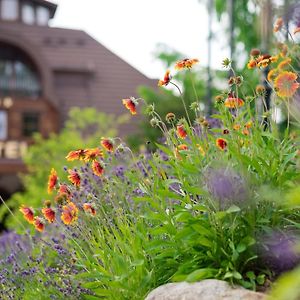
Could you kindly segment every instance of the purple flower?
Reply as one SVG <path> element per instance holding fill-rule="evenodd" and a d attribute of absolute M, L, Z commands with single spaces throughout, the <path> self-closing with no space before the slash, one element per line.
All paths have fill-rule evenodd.
<path fill-rule="evenodd" d="M 262 248 L 260 252 L 264 263 L 270 268 L 278 274 L 289 270 L 293 268 L 300 263 L 300 254 L 296 250 L 296 246 L 300 243 L 299 232 L 297 236 L 295 233 L 284 233 L 279 231 L 277 232 L 273 232 L 270 234 L 266 235 L 261 238 Z"/>
<path fill-rule="evenodd" d="M 209 169 L 204 175 L 205 179 L 205 183 L 208 191 L 214 199 L 218 201 L 220 209 L 225 209 L 229 208 L 233 204 L 238 206 L 243 204 L 247 199 L 249 195 L 245 179 L 241 175 L 237 173 L 231 168 L 221 168 L 217 169 Z"/>

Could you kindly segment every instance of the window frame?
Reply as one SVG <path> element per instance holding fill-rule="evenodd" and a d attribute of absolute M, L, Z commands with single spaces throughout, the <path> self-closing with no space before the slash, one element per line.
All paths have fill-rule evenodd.
<path fill-rule="evenodd" d="M 33 134 L 36 133 L 41 132 L 41 113 L 38 111 L 34 111 L 23 111 L 22 114 L 22 122 L 21 133 L 22 137 L 27 138 L 32 138 Z M 32 117 L 32 116 L 36 117 L 36 123 L 35 125 L 36 127 L 33 131 L 31 128 L 27 129 L 25 125 L 26 117 L 29 117 L 27 116 Z M 26 129 L 29 130 L 26 133 Z M 32 121 L 31 119 L 30 121 Z"/>

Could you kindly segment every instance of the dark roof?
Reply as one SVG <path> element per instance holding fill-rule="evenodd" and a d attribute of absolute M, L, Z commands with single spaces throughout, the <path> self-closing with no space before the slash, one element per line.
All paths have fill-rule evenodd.
<path fill-rule="evenodd" d="M 44 0 L 31 0 L 32 2 L 42 6 L 46 7 L 50 9 L 50 18 L 53 18 L 55 14 L 57 8 L 57 4 Z"/>

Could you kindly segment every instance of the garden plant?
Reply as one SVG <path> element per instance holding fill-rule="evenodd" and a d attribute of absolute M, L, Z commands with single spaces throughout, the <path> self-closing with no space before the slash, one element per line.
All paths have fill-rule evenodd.
<path fill-rule="evenodd" d="M 299 299 L 299 268 L 275 282 L 281 274 L 296 267 L 300 260 L 297 246 L 299 241 L 300 219 L 299 183 L 300 177 L 299 127 L 300 123 L 300 99 L 298 77 L 300 48 L 296 42 L 280 44 L 277 53 L 262 53 L 257 49 L 251 50 L 247 67 L 255 73 L 269 67 L 268 77 L 264 83 L 253 88 L 252 94 L 244 94 L 249 90 L 247 79 L 233 69 L 229 59 L 223 60 L 223 65 L 232 74 L 228 81 L 227 88 L 215 98 L 215 113 L 207 118 L 200 109 L 198 95 L 194 94 L 195 101 L 188 106 L 180 86 L 172 80 L 171 71 L 167 70 L 165 76 L 158 82 L 159 87 L 173 86 L 179 95 L 185 117 L 178 119 L 171 110 L 164 117 L 157 113 L 154 105 L 148 104 L 146 109 L 151 126 L 162 132 L 163 139 L 156 144 L 156 150 L 134 153 L 120 138 L 108 137 L 99 137 L 99 143 L 92 148 L 85 147 L 65 153 L 67 162 L 77 163 L 60 172 L 51 167 L 48 183 L 48 198 L 41 200 L 41 207 L 32 207 L 23 202 L 19 212 L 38 231 L 33 234 L 25 233 L 16 240 L 7 238 L 6 248 L 7 256 L 0 261 L 0 299 L 64 299 L 144 299 L 152 289 L 168 282 L 184 281 L 193 282 L 209 278 L 216 278 L 251 289 L 267 292 L 284 287 L 284 293 L 277 292 L 273 299 Z M 182 59 L 175 64 L 175 72 L 186 72 L 197 67 L 198 59 Z M 143 99 L 130 97 L 121 101 L 134 118 L 137 113 L 137 105 L 145 105 Z M 278 125 L 278 114 L 287 116 L 283 131 Z M 272 89 L 272 109 L 268 109 L 266 94 Z M 276 31 L 281 31 L 282 19 L 276 22 Z M 296 28 L 293 37 L 299 35 L 300 28 Z M 21 215 L 14 215 L 18 220 Z"/>

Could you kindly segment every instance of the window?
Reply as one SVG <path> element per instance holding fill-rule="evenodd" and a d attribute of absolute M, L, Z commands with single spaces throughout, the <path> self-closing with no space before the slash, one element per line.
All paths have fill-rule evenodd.
<path fill-rule="evenodd" d="M 35 23 L 35 14 L 33 6 L 29 4 L 24 4 L 22 7 L 22 19 L 24 23 L 31 25 Z"/>
<path fill-rule="evenodd" d="M 18 0 L 2 0 L 1 3 L 1 15 L 2 19 L 9 20 L 14 20 L 18 19 Z"/>
<path fill-rule="evenodd" d="M 25 137 L 31 137 L 34 133 L 39 132 L 39 114 L 36 112 L 26 112 L 24 113 L 23 114 L 23 126 L 22 130 L 24 138 Z"/>
<path fill-rule="evenodd" d="M 2 110 L 0 110 L 0 140 L 6 140 L 7 138 L 7 112 Z"/>
<path fill-rule="evenodd" d="M 41 86 L 40 77 L 35 66 L 33 64 L 31 60 L 24 52 L 19 49 L 4 43 L 0 43 L 0 97 L 5 96 L 27 97 L 33 99 L 37 99 L 41 94 Z"/>
<path fill-rule="evenodd" d="M 36 12 L 37 14 L 37 24 L 41 26 L 45 26 L 48 25 L 48 22 L 50 18 L 49 10 L 47 8 L 43 7 L 38 7 Z"/>

